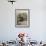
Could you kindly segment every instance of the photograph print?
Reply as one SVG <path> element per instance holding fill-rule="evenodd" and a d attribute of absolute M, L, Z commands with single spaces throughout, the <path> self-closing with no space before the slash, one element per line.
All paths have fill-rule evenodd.
<path fill-rule="evenodd" d="M 26 27 L 30 27 L 30 13 L 29 9 L 16 9 L 15 12 L 15 26 L 18 27 L 24 27 L 22 28 Z"/>

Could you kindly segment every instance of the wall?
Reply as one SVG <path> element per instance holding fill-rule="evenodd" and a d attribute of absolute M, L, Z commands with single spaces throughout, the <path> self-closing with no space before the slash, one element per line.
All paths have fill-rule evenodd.
<path fill-rule="evenodd" d="M 38 40 L 36 41 L 44 40 L 42 41 L 46 40 L 46 35 L 45 37 L 46 33 L 46 8 L 45 4 L 46 6 L 46 1 L 44 0 L 17 0 L 13 5 L 9 2 L 6 0 L 0 0 L 0 41 L 5 40 L 5 41 L 8 40 L 15 40 L 19 31 L 20 33 L 22 31 L 27 33 L 31 35 L 31 38 L 34 40 Z M 15 9 L 30 9 L 30 19 L 31 23 L 30 24 L 30 28 L 16 28 L 15 25 Z M 32 19 L 32 20 L 31 21 L 31 19 Z"/>

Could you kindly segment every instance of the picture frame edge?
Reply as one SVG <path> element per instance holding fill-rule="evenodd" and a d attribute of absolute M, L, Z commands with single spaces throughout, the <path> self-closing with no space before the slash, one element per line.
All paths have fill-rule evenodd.
<path fill-rule="evenodd" d="M 29 28 L 30 26 L 30 9 L 15 9 L 15 27 L 18 28 Z M 28 16 L 29 14 L 28 19 L 28 25 L 26 26 L 17 26 L 16 23 L 16 10 L 28 10 Z"/>

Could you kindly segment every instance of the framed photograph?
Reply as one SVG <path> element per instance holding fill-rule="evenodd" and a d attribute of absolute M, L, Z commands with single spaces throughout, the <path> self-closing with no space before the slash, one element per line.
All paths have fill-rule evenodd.
<path fill-rule="evenodd" d="M 30 10 L 28 9 L 16 9 L 15 12 L 15 26 L 18 27 L 22 27 L 20 28 L 24 27 L 22 28 L 29 27 L 30 27 Z"/>

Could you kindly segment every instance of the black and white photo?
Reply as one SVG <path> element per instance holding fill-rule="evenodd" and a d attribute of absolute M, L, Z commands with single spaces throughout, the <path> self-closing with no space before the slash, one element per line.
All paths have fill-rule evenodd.
<path fill-rule="evenodd" d="M 16 9 L 15 13 L 16 11 L 15 16 L 15 22 L 16 22 L 15 26 L 18 27 L 29 27 L 30 21 L 30 15 L 29 11 L 30 13 L 29 9 Z"/>

